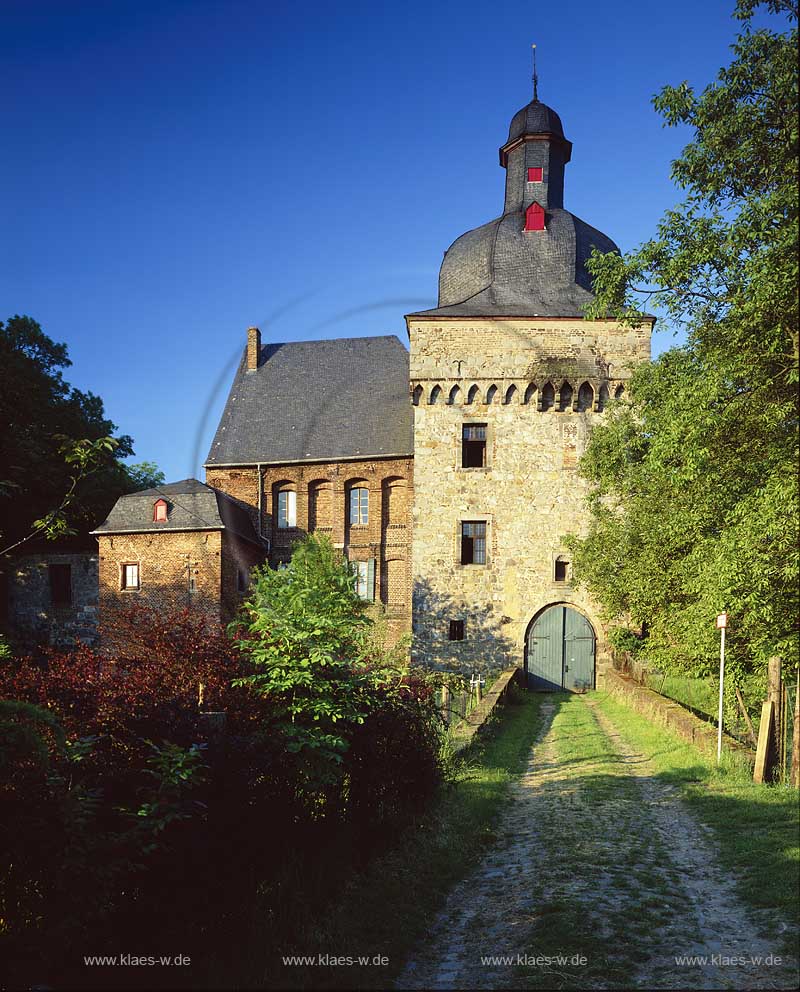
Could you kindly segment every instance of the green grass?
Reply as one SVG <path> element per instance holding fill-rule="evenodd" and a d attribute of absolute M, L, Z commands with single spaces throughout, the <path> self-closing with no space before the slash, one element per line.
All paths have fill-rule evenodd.
<path fill-rule="evenodd" d="M 663 867 L 670 859 L 656 836 L 644 835 L 638 827 L 641 799 L 637 785 L 583 697 L 561 694 L 548 697 L 557 707 L 551 730 L 560 770 L 558 783 L 541 787 L 557 789 L 550 802 L 541 803 L 537 826 L 542 837 L 558 837 L 557 845 L 548 864 L 544 889 L 533 879 L 537 915 L 529 933 L 520 936 L 528 956 L 560 956 L 567 961 L 547 966 L 520 967 L 516 987 L 528 989 L 580 989 L 595 983 L 617 988 L 632 987 L 641 958 L 641 943 L 656 935 L 662 924 L 665 906 L 674 912 L 671 889 Z M 613 895 L 610 905 L 604 905 L 603 885 L 610 879 Z M 572 789 L 569 815 L 564 811 L 565 791 Z M 584 882 L 583 888 L 572 888 L 576 877 Z"/>
<path fill-rule="evenodd" d="M 280 954 L 383 955 L 389 959 L 388 966 L 284 967 L 278 954 L 259 957 L 258 948 L 264 943 L 257 920 L 241 972 L 212 978 L 230 987 L 288 988 L 387 988 L 400 972 L 410 951 L 423 939 L 452 886 L 472 869 L 477 858 L 496 841 L 495 825 L 512 780 L 521 773 L 539 726 L 542 697 L 512 692 L 497 721 L 458 757 L 453 781 L 445 787 L 431 811 L 407 828 L 398 842 L 349 880 L 340 897 L 331 904 L 310 913 L 304 932 L 299 933 L 294 946 L 280 949 Z"/>
<path fill-rule="evenodd" d="M 665 728 L 658 727 L 613 697 L 597 694 L 597 705 L 615 725 L 626 740 L 650 759 L 659 778 L 676 786 L 699 819 L 713 831 L 722 863 L 731 873 L 744 900 L 755 908 L 774 912 L 795 929 L 800 885 L 800 825 L 798 821 L 798 792 L 786 786 L 755 784 L 747 772 L 740 767 L 725 765 L 720 769 L 692 746 Z"/>
<path fill-rule="evenodd" d="M 703 679 L 672 675 L 665 675 L 650 672 L 645 679 L 647 687 L 711 719 L 716 720 L 718 709 L 718 687 Z"/>

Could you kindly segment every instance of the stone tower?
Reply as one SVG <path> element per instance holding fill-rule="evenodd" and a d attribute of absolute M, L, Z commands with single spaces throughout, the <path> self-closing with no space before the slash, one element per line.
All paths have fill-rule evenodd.
<path fill-rule="evenodd" d="M 633 331 L 611 320 L 584 320 L 584 308 L 594 297 L 585 264 L 594 246 L 604 252 L 619 250 L 609 238 L 563 208 L 564 174 L 572 150 L 558 115 L 536 98 L 514 116 L 499 160 L 507 175 L 503 215 L 460 236 L 446 253 L 440 270 L 438 308 L 406 317 L 410 343 L 410 387 L 414 405 L 415 487 L 412 560 L 414 636 L 412 653 L 417 661 L 463 671 L 492 671 L 514 664 L 527 669 L 534 687 L 590 688 L 608 656 L 605 635 L 595 604 L 571 583 L 571 567 L 561 539 L 567 534 L 586 532 L 585 484 L 576 470 L 593 425 L 602 419 L 607 405 L 620 396 L 635 364 L 649 359 L 652 320 Z"/>

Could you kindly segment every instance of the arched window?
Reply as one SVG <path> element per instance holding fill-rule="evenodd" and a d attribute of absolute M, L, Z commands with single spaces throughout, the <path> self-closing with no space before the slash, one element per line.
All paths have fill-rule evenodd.
<path fill-rule="evenodd" d="M 414 389 L 412 395 L 412 401 L 413 405 L 419 405 L 423 395 L 423 388 L 421 385 L 417 385 Z"/>
<path fill-rule="evenodd" d="M 530 403 L 534 398 L 536 394 L 536 384 L 532 383 L 527 386 L 524 396 L 523 402 L 526 404 Z"/>
<path fill-rule="evenodd" d="M 486 404 L 490 405 L 496 402 L 498 390 L 496 385 L 491 385 L 488 389 L 486 395 Z"/>
<path fill-rule="evenodd" d="M 506 392 L 505 397 L 504 403 L 507 405 L 517 401 L 518 397 L 518 391 L 515 385 L 511 384 Z"/>
<path fill-rule="evenodd" d="M 317 480 L 309 484 L 309 531 L 324 529 L 331 529 L 333 525 L 333 495 L 331 483 L 327 480 Z"/>
<path fill-rule="evenodd" d="M 273 496 L 276 522 L 278 529 L 289 529 L 297 526 L 297 493 L 292 483 L 280 483 L 275 486 L 275 491 Z"/>
<path fill-rule="evenodd" d="M 568 410 L 572 406 L 573 391 L 572 387 L 568 382 L 564 382 L 561 387 L 560 394 L 560 399 L 559 410 L 564 411 Z"/>
<path fill-rule="evenodd" d="M 541 394 L 541 411 L 547 411 L 553 408 L 555 400 L 555 390 L 553 385 L 551 382 L 547 382 L 542 389 Z"/>
<path fill-rule="evenodd" d="M 598 406 L 599 411 L 601 412 L 605 409 L 609 399 L 609 390 L 607 384 L 603 383 L 600 388 Z"/>
<path fill-rule="evenodd" d="M 585 382 L 579 387 L 578 400 L 578 411 L 581 412 L 591 411 L 594 401 L 594 390 L 590 383 Z"/>
<path fill-rule="evenodd" d="M 168 518 L 168 506 L 167 501 L 163 499 L 158 499 L 153 506 L 153 522 L 166 522 Z"/>
<path fill-rule="evenodd" d="M 369 491 L 365 482 L 359 481 L 352 483 L 348 490 L 348 521 L 351 526 L 359 526 L 368 524 L 369 520 Z"/>
<path fill-rule="evenodd" d="M 623 385 L 619 385 L 616 389 L 614 394 L 614 398 L 618 400 L 622 398 L 625 390 Z"/>
<path fill-rule="evenodd" d="M 442 390 L 439 385 L 435 385 L 431 391 L 428 401 L 429 405 L 434 405 L 440 402 L 442 394 Z"/>
<path fill-rule="evenodd" d="M 479 395 L 480 391 L 478 386 L 476 385 L 471 386 L 468 393 L 466 403 L 471 404 L 479 402 Z"/>
<path fill-rule="evenodd" d="M 456 405 L 461 403 L 462 395 L 461 391 L 458 385 L 454 385 L 451 390 L 449 395 L 448 402 L 451 405 Z"/>

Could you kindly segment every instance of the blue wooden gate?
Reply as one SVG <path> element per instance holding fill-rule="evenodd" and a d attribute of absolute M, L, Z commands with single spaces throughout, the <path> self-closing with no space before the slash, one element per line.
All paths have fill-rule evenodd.
<path fill-rule="evenodd" d="M 595 687 L 595 636 L 591 624 L 580 613 L 564 605 L 556 605 L 548 608 L 540 615 L 530 629 L 528 637 L 526 667 L 529 688 L 537 691 L 584 691 Z"/>

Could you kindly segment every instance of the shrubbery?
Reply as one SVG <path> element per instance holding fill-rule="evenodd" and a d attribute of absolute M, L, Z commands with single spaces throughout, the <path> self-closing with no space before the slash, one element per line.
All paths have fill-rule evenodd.
<path fill-rule="evenodd" d="M 206 625 L 187 612 L 160 618 L 134 609 L 127 618 L 126 650 L 113 660 L 87 648 L 0 663 L 1 847 L 12 868 L 0 878 L 0 951 L 39 962 L 46 946 L 52 970 L 20 971 L 25 981 L 85 981 L 82 953 L 117 953 L 122 932 L 127 946 L 184 948 L 200 959 L 210 946 L 235 948 L 236 930 L 258 907 L 276 947 L 289 939 L 292 923 L 335 892 L 347 867 L 399 829 L 439 782 L 440 723 L 428 678 L 405 671 L 398 655 L 377 644 L 347 568 L 329 545 L 308 539 L 285 571 L 261 570 L 239 620 L 229 632 Z"/>

